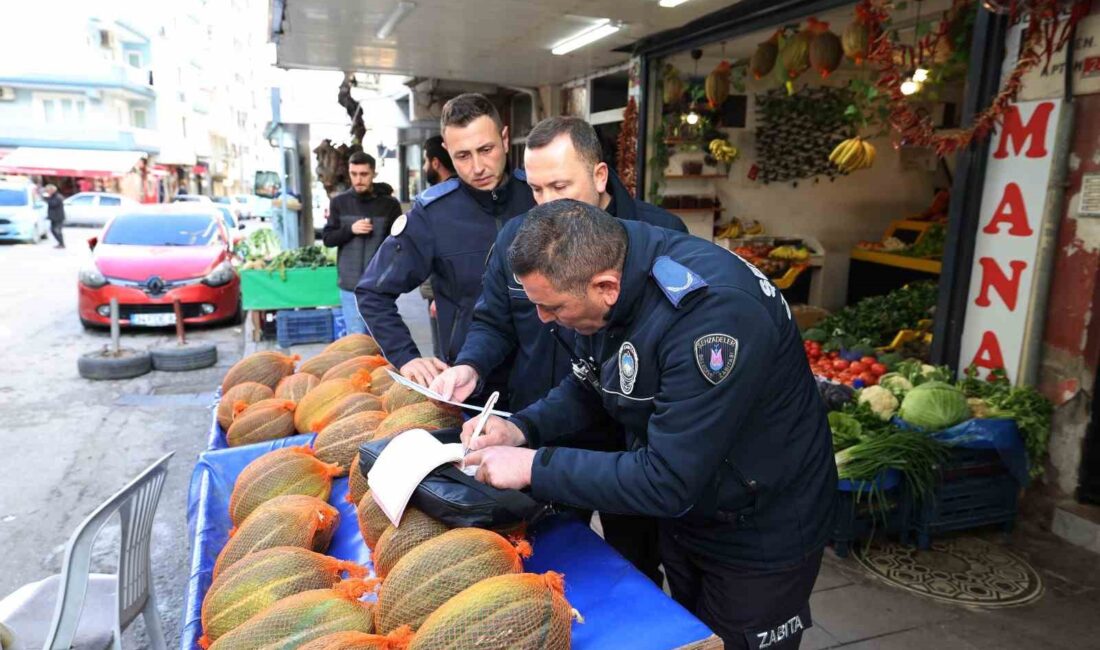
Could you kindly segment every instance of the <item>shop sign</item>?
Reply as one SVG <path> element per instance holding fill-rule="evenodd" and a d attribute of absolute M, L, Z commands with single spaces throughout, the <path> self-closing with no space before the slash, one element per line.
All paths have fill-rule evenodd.
<path fill-rule="evenodd" d="M 981 204 L 964 328 L 961 342 L 960 371 L 974 364 L 984 373 L 996 368 L 1003 368 L 1012 382 L 1019 376 L 1029 326 L 1035 318 L 1040 324 L 1043 314 L 1031 314 L 1031 302 L 1042 220 L 1052 168 L 1056 131 L 1062 104 L 1060 99 L 1016 103 L 1010 107 L 1002 124 L 992 135 Z"/>
<path fill-rule="evenodd" d="M 1074 69 L 1073 89 L 1075 95 L 1082 95 L 1100 93 L 1100 13 L 1095 13 L 1081 19 L 1076 26 L 1073 69 Z M 1065 92 L 1065 76 L 1067 48 L 1063 48 L 1053 54 L 1048 65 L 1044 60 L 1024 76 L 1019 99 L 1030 100 L 1063 96 Z M 1018 28 L 1013 30 L 1015 39 L 1019 37 Z M 1010 42 L 1007 46 L 1018 45 Z"/>

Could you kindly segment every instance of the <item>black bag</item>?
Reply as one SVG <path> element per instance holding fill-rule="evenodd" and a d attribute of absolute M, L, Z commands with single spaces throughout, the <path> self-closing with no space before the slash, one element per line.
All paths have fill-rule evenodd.
<path fill-rule="evenodd" d="M 480 482 L 449 463 L 435 469 L 425 477 L 417 487 L 410 500 L 411 505 L 451 527 L 476 527 L 492 529 L 506 528 L 523 522 L 532 525 L 554 512 L 552 506 L 536 501 L 523 491 L 498 489 Z M 360 448 L 360 464 L 358 469 L 365 477 L 390 440 L 386 439 L 364 443 Z M 431 432 L 442 443 L 460 443 L 460 429 L 452 428 Z"/>

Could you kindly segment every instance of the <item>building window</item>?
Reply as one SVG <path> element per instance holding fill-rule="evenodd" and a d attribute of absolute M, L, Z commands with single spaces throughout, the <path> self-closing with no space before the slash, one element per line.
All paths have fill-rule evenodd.
<path fill-rule="evenodd" d="M 32 97 L 32 102 L 36 109 L 36 113 L 42 122 L 49 124 L 72 123 L 83 123 L 86 115 L 86 97 L 73 95 L 42 93 L 35 93 Z"/>
<path fill-rule="evenodd" d="M 187 121 L 186 117 L 181 117 L 181 121 L 182 133 L 183 138 L 187 138 Z"/>
<path fill-rule="evenodd" d="M 146 110 L 143 108 L 133 108 L 131 112 L 133 127 L 143 129 L 147 128 Z"/>
<path fill-rule="evenodd" d="M 142 68 L 142 56 L 140 52 L 132 51 L 127 53 L 127 61 L 129 65 L 134 68 Z"/>

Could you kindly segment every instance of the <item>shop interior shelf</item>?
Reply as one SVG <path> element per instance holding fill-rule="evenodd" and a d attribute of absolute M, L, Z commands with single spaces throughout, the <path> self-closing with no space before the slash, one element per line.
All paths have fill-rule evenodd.
<path fill-rule="evenodd" d="M 940 274 L 942 266 L 942 261 L 935 259 L 918 258 L 877 251 L 870 251 L 856 247 L 852 249 L 850 254 L 852 259 L 928 273 Z"/>

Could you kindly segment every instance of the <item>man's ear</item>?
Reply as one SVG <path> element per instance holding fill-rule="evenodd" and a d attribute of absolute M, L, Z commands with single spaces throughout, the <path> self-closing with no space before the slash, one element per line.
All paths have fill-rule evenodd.
<path fill-rule="evenodd" d="M 621 274 L 611 271 L 606 271 L 595 274 L 590 282 L 590 289 L 595 293 L 599 300 L 609 307 L 613 306 L 617 302 L 621 289 Z"/>
<path fill-rule="evenodd" d="M 503 146 L 506 154 L 509 149 L 509 126 L 504 126 L 501 131 L 501 135 Z"/>
<path fill-rule="evenodd" d="M 609 177 L 609 170 L 608 165 L 604 162 L 599 162 L 595 167 L 593 173 L 595 184 L 595 188 L 599 194 L 603 194 L 607 188 Z"/>

